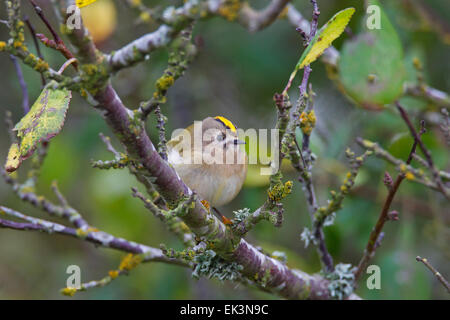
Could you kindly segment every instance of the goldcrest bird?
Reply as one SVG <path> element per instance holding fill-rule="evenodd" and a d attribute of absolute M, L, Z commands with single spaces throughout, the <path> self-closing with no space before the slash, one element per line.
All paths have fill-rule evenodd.
<path fill-rule="evenodd" d="M 174 136 L 168 143 L 168 161 L 188 187 L 195 191 L 201 200 L 205 200 L 213 207 L 225 205 L 235 198 L 242 187 L 247 174 L 247 155 L 240 145 L 246 143 L 238 139 L 236 127 L 226 118 L 219 116 L 205 118 L 201 123 L 201 128 L 193 124 L 188 127 L 179 134 Z M 196 143 L 193 139 L 199 139 Z M 189 149 L 191 153 L 186 153 Z"/>

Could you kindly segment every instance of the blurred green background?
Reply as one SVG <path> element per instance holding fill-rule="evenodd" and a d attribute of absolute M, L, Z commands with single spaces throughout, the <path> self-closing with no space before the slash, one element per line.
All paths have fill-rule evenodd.
<path fill-rule="evenodd" d="M 251 35 L 239 25 L 220 18 L 214 18 L 195 25 L 194 34 L 203 44 L 199 55 L 183 77 L 170 90 L 167 104 L 161 108 L 169 119 L 167 133 L 208 116 L 223 115 L 242 128 L 273 128 L 276 117 L 273 94 L 282 90 L 302 51 L 301 37 L 285 19 L 260 32 Z M 100 116 L 75 93 L 62 133 L 52 140 L 39 183 L 39 193 L 54 199 L 49 186 L 55 179 L 69 201 L 93 226 L 118 236 L 157 247 L 162 243 L 177 249 L 182 247 L 178 240 L 134 198 L 130 197 L 130 188 L 138 183 L 124 170 L 101 171 L 90 167 L 90 159 L 112 159 L 99 138 L 98 133 L 111 134 Z M 446 291 L 423 265 L 415 261 L 417 254 L 428 258 L 440 272 L 450 278 L 450 219 L 449 204 L 437 193 L 405 180 L 392 207 L 400 212 L 400 221 L 386 223 L 385 237 L 372 262 L 382 267 L 381 290 L 367 290 L 363 277 L 357 293 L 368 299 L 449 299 Z M 84 242 L 62 236 L 0 229 L 0 299 L 61 299 L 59 289 L 65 287 L 67 266 L 74 264 L 81 266 L 83 282 L 101 278 L 118 265 L 123 254 L 114 250 L 98 248 Z M 329 78 L 323 64 L 315 61 L 311 81 L 317 96 L 315 106 L 318 122 L 312 137 L 312 148 L 318 157 L 313 173 L 318 199 L 324 205 L 331 189 L 336 189 L 345 176 L 347 165 L 344 152 L 347 146 L 361 152 L 353 140 L 359 136 L 375 141 L 398 157 L 406 157 L 412 141 L 403 122 L 395 111 L 372 112 L 357 107 L 347 100 Z M 276 298 L 271 295 L 252 290 L 237 284 L 205 279 L 194 280 L 189 269 L 149 262 L 133 270 L 128 276 L 120 277 L 106 287 L 78 293 L 74 299 L 221 299 Z M 449 35 L 450 7 L 447 0 L 425 1 L 434 19 L 413 18 L 406 1 L 384 1 L 385 9 L 402 40 L 408 70 L 412 73 L 411 59 L 417 55 L 424 64 L 426 81 L 430 86 L 450 92 Z M 327 243 L 335 262 L 357 264 L 387 193 L 382 182 L 384 170 L 395 176 L 395 168 L 372 156 L 363 167 L 354 188 L 332 226 L 325 229 Z M 285 178 L 294 181 L 293 194 L 285 200 L 285 214 L 283 226 L 278 229 L 267 223 L 260 223 L 248 236 L 248 240 L 270 252 L 277 250 L 287 252 L 288 265 L 312 273 L 321 269 L 314 247 L 304 248 L 299 235 L 305 226 L 310 226 L 304 195 L 293 171 L 285 166 Z M 167 65 L 167 51 L 161 50 L 151 55 L 150 60 L 119 73 L 112 82 L 126 106 L 138 108 L 139 102 L 151 98 L 155 81 Z M 110 52 L 155 28 L 139 22 L 138 15 L 121 1 L 98 0 L 109 17 L 96 24 L 110 25 L 112 33 L 100 29 L 98 45 L 101 50 Z M 22 117 L 21 93 L 14 67 L 6 53 L 0 54 L 0 119 L 3 123 L 6 109 L 12 111 L 15 123 Z M 265 201 L 267 187 L 250 169 L 248 180 L 237 198 L 222 211 L 229 212 L 246 207 L 255 210 Z M 342 1 L 320 0 L 320 26 L 337 11 L 350 6 L 357 9 L 350 26 L 356 34 L 363 11 L 362 1 Z M 449 152 L 437 125 L 431 126 L 424 138 L 438 167 L 449 170 Z M 0 203 L 30 215 L 50 219 L 46 214 L 19 200 L 2 180 L 0 184 Z M 437 108 L 419 99 L 404 98 L 404 103 L 415 120 L 437 112 Z M 41 88 L 39 75 L 23 66 L 31 103 L 38 97 Z M 41 46 L 45 58 L 55 70 L 65 61 L 60 55 Z M 22 1 L 24 10 L 38 31 L 48 33 L 31 9 L 28 1 Z M 0 158 L 5 160 L 9 144 L 8 133 L 2 124 L 0 140 Z M 292 2 L 308 18 L 311 11 L 309 0 Z M 48 0 L 37 1 L 55 24 L 55 19 Z M 154 142 L 158 140 L 154 117 L 148 122 L 148 131 Z M 148 6 L 157 3 L 179 5 L 180 1 L 144 1 Z M 338 50 L 349 36 L 345 34 L 333 43 Z M 0 24 L 0 41 L 8 38 L 6 26 Z M 3 2 L 0 8 L 0 19 L 7 18 Z M 257 8 L 268 1 L 252 1 Z M 297 90 L 292 89 L 291 98 L 296 101 Z M 28 35 L 26 44 L 32 49 L 32 40 Z M 30 164 L 25 162 L 21 171 Z"/>

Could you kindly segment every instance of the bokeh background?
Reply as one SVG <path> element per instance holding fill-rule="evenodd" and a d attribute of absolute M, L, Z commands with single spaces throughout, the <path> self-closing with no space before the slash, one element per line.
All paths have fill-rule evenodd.
<path fill-rule="evenodd" d="M 193 33 L 203 44 L 199 55 L 183 77 L 170 90 L 167 104 L 161 109 L 168 116 L 167 133 L 208 116 L 223 115 L 242 128 L 273 128 L 276 117 L 273 94 L 282 90 L 302 51 L 302 41 L 295 29 L 284 19 L 260 32 L 251 35 L 239 25 L 220 18 L 214 18 L 197 24 Z M 75 94 L 62 133 L 52 140 L 39 183 L 39 193 L 53 199 L 49 184 L 55 179 L 73 207 L 78 209 L 92 225 L 116 235 L 157 247 L 162 243 L 181 250 L 179 241 L 135 199 L 130 196 L 130 188 L 138 183 L 124 170 L 101 171 L 90 167 L 90 159 L 112 159 L 98 136 L 99 132 L 111 135 L 101 117 L 79 96 Z M 382 268 L 381 290 L 368 290 L 363 279 L 357 293 L 368 299 L 449 299 L 446 291 L 423 265 L 415 261 L 417 254 L 426 257 L 446 276 L 450 277 L 450 219 L 449 204 L 437 193 L 405 180 L 392 207 L 400 212 L 400 221 L 386 223 L 384 240 L 373 262 Z M 98 248 L 84 242 L 62 236 L 0 229 L 0 299 L 65 299 L 58 291 L 66 285 L 66 267 L 73 264 L 81 266 L 83 282 L 101 278 L 117 266 L 124 254 L 113 250 Z M 349 146 L 361 153 L 353 141 L 358 135 L 376 141 L 396 156 L 405 158 L 412 142 L 406 127 L 396 112 L 390 109 L 380 112 L 367 111 L 352 104 L 328 77 L 324 65 L 316 61 L 310 81 L 317 95 L 315 107 L 318 120 L 312 139 L 312 148 L 318 157 L 314 170 L 314 181 L 320 203 L 325 204 L 330 190 L 339 186 L 347 170 L 344 150 Z M 187 269 L 155 263 L 142 264 L 127 276 L 118 278 L 106 287 L 77 294 L 74 299 L 162 299 L 277 298 L 271 295 L 252 290 L 236 284 L 205 279 L 195 280 Z M 450 92 L 449 36 L 450 6 L 447 0 L 418 1 L 430 14 L 419 14 L 409 7 L 415 1 L 383 1 L 385 9 L 401 38 L 406 57 L 405 61 L 414 78 L 410 57 L 418 56 L 424 64 L 426 83 L 446 92 Z M 384 170 L 395 175 L 395 168 L 372 156 L 361 170 L 355 187 L 338 213 L 334 225 L 325 229 L 327 244 L 336 262 L 357 264 L 387 193 L 382 182 Z M 289 266 L 313 273 L 321 269 L 314 247 L 305 248 L 299 233 L 310 224 L 304 195 L 293 171 L 284 165 L 284 176 L 294 182 L 293 194 L 285 200 L 285 221 L 279 230 L 268 223 L 260 223 L 248 236 L 248 240 L 270 252 L 276 250 L 287 252 Z M 100 0 L 82 11 L 100 49 L 109 52 L 156 28 L 141 21 L 138 15 L 120 0 Z M 112 80 L 125 105 L 133 109 L 152 95 L 155 81 L 167 65 L 167 51 L 159 50 L 147 62 L 121 72 Z M 21 93 L 14 67 L 6 53 L 0 54 L 0 118 L 2 124 L 6 110 L 12 111 L 15 123 L 22 117 Z M 250 168 L 245 186 L 236 199 L 222 210 L 228 212 L 246 207 L 256 210 L 266 198 L 267 181 L 256 174 L 257 167 Z M 362 1 L 342 1 L 320 0 L 320 26 L 336 12 L 351 5 L 358 9 L 349 27 L 356 33 L 363 11 Z M 435 124 L 424 137 L 438 167 L 449 170 L 449 151 L 438 128 Z M 46 214 L 19 200 L 2 180 L 0 186 L 0 203 L 30 215 L 47 218 Z M 403 102 L 415 119 L 436 114 L 437 108 L 419 99 L 403 97 Z M 23 66 L 31 102 L 36 99 L 41 89 L 39 75 Z M 24 11 L 39 32 L 48 33 L 27 2 L 22 0 Z M 57 53 L 42 47 L 44 58 L 56 69 L 65 61 Z M 9 144 L 7 130 L 1 125 L 0 158 L 5 160 Z M 292 2 L 306 17 L 312 11 L 308 0 Z M 48 0 L 37 1 L 55 24 L 55 19 Z M 147 125 L 152 141 L 157 141 L 155 122 L 152 118 Z M 149 5 L 179 5 L 180 1 L 142 1 Z M 345 34 L 333 43 L 338 50 L 351 35 Z M 7 40 L 7 28 L 0 24 L 0 40 Z M 7 18 L 3 2 L 0 7 L 0 19 Z M 268 1 L 251 1 L 256 7 L 265 5 Z M 27 44 L 32 49 L 32 40 L 28 35 Z M 297 93 L 294 89 L 290 95 L 294 101 Z"/>

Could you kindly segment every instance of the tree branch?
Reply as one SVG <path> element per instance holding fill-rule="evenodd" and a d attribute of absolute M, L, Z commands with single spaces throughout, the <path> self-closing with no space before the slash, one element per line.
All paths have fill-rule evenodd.
<path fill-rule="evenodd" d="M 355 272 L 355 283 L 358 281 L 368 264 L 375 254 L 376 249 L 380 246 L 383 236 L 382 230 L 386 221 L 391 220 L 389 217 L 389 211 L 394 198 L 402 182 L 405 178 L 406 174 L 402 172 L 397 175 L 397 177 L 394 183 L 387 172 L 385 176 L 385 184 L 388 190 L 388 194 L 375 226 L 371 232 L 370 236 L 362 257 Z M 420 138 L 417 133 L 414 137 L 414 142 L 406 162 L 408 166 L 411 162 Z M 420 133 L 421 134 L 425 131 L 424 127 L 422 126 Z"/>
<path fill-rule="evenodd" d="M 447 290 L 448 293 L 450 293 L 450 285 L 446 279 L 442 276 L 442 274 L 431 265 L 426 258 L 423 258 L 419 256 L 417 256 L 415 261 L 422 262 L 433 274 L 442 284 Z"/>
<path fill-rule="evenodd" d="M 27 222 L 16 222 L 4 219 L 0 219 L 0 228 L 6 228 L 24 231 L 38 231 L 50 234 L 60 234 L 76 238 L 80 240 L 89 242 L 102 247 L 116 249 L 121 251 L 145 255 L 144 261 L 156 261 L 185 266 L 189 265 L 184 262 L 177 259 L 168 258 L 161 250 L 114 236 L 105 232 L 92 228 L 86 232 L 81 232 L 77 229 L 67 227 L 63 225 L 45 220 L 31 217 L 6 207 L 0 205 L 0 214 L 4 214 L 16 218 L 26 221 Z"/>
<path fill-rule="evenodd" d="M 19 63 L 17 59 L 14 55 L 10 55 L 10 57 L 15 67 L 16 72 L 18 77 L 20 86 L 22 91 L 22 106 L 25 114 L 28 113 L 29 109 L 29 99 L 27 85 L 24 79 L 24 77 Z"/>
<path fill-rule="evenodd" d="M 36 13 L 46 26 L 52 35 L 53 40 L 49 40 L 45 35 L 41 34 L 35 34 L 35 36 L 41 40 L 43 44 L 58 51 L 68 60 L 74 58 L 73 54 L 69 51 L 62 39 L 61 39 L 48 20 L 43 12 L 43 10 L 38 6 L 34 0 L 29 0 L 34 9 Z M 77 71 L 77 64 L 76 61 L 73 65 Z"/>
<path fill-rule="evenodd" d="M 264 28 L 269 25 L 274 21 L 275 21 L 280 14 L 285 8 L 290 1 L 291 0 L 272 0 L 268 6 L 260 11 L 257 11 L 252 8 L 245 2 L 240 10 L 238 19 L 239 23 L 249 30 L 252 33 L 256 32 Z"/>
<path fill-rule="evenodd" d="M 368 150 L 373 151 L 375 156 L 380 158 L 396 166 L 398 170 L 406 174 L 410 173 L 406 177 L 411 181 L 425 185 L 425 186 L 434 190 L 440 191 L 438 187 L 429 177 L 425 175 L 423 171 L 414 167 L 402 160 L 395 157 L 390 153 L 381 147 L 378 143 L 374 142 L 359 137 L 355 140 L 360 146 Z M 439 174 L 442 179 L 449 181 L 450 179 L 450 173 L 445 171 L 439 171 Z M 413 154 L 413 159 L 417 160 L 419 163 L 428 167 L 427 162 L 423 163 L 424 159 L 420 158 L 417 154 Z"/>
<path fill-rule="evenodd" d="M 267 273 L 273 275 L 267 284 L 266 288 L 287 298 L 317 298 L 326 299 L 330 297 L 327 286 L 328 281 L 322 277 L 309 275 L 290 269 L 278 261 L 263 254 L 245 241 L 234 236 L 231 230 L 224 225 L 206 210 L 198 199 L 185 215 L 181 217 L 195 235 L 207 243 L 224 259 L 235 262 L 243 267 L 242 274 L 254 280 L 256 274 L 262 277 Z M 160 156 L 146 133 L 142 122 L 131 113 L 123 104 L 111 85 L 108 84 L 94 95 L 98 108 L 108 124 L 124 146 L 130 156 L 141 163 L 146 174 L 154 180 L 154 184 L 167 202 L 173 205 L 177 204 L 185 197 L 189 197 L 192 193 L 171 167 Z M 97 57 L 90 54 L 96 50 L 92 41 L 87 41 L 85 35 L 87 31 L 82 27 L 78 32 L 72 34 L 70 38 L 72 44 L 79 47 L 78 54 L 82 63 L 98 63 Z M 122 53 L 128 52 L 132 47 L 128 46 Z M 80 45 L 88 49 L 83 51 Z"/>
<path fill-rule="evenodd" d="M 422 151 L 428 164 L 428 167 L 432 173 L 434 180 L 437 185 L 439 189 L 446 198 L 450 200 L 450 192 L 443 184 L 439 172 L 435 167 L 430 151 L 426 147 L 411 122 L 408 115 L 404 109 L 397 100 L 396 105 L 403 119 L 407 125 L 409 129 L 411 134 Z"/>
<path fill-rule="evenodd" d="M 419 97 L 424 98 L 429 101 L 439 106 L 443 107 L 450 108 L 450 96 L 446 93 L 437 89 L 436 89 L 424 84 L 420 84 L 416 85 L 409 85 L 405 86 L 405 94 L 415 97 Z"/>

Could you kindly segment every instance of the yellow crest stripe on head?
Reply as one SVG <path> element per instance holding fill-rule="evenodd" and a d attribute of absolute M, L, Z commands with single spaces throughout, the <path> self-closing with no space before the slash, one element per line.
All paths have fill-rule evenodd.
<path fill-rule="evenodd" d="M 218 116 L 214 118 L 219 121 L 221 122 L 229 129 L 233 132 L 236 132 L 236 129 L 232 122 L 230 121 L 226 118 L 221 116 Z"/>
<path fill-rule="evenodd" d="M 90 4 L 97 1 L 98 0 L 76 0 L 76 3 L 77 7 L 81 8 Z"/>

